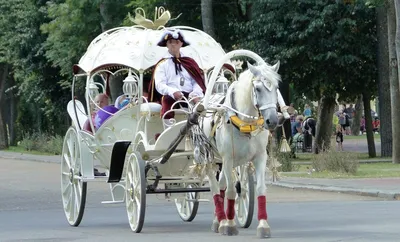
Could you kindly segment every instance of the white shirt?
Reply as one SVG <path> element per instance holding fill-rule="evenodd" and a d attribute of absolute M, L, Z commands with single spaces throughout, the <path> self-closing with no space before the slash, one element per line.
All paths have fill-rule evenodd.
<path fill-rule="evenodd" d="M 154 77 L 155 83 L 155 87 L 158 92 L 163 95 L 168 95 L 174 98 L 173 93 L 177 92 L 177 91 L 189 93 L 189 98 L 196 97 L 203 97 L 204 95 L 202 89 L 196 82 L 182 65 L 182 71 L 178 71 L 177 75 L 175 69 L 175 64 L 171 58 L 174 57 L 169 53 L 163 58 L 168 58 L 158 65 L 155 71 Z M 181 80 L 182 76 L 185 79 L 183 86 L 181 86 Z M 180 57 L 183 57 L 182 52 Z"/>

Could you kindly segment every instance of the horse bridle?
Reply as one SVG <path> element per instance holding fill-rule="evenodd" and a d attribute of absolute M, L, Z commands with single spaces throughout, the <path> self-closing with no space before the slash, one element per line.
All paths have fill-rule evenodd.
<path fill-rule="evenodd" d="M 258 112 L 269 109 L 273 109 L 277 110 L 277 104 L 275 103 L 268 103 L 261 106 L 258 105 L 257 100 L 257 94 L 255 90 L 256 89 L 255 82 L 262 82 L 265 87 L 270 91 L 272 91 L 271 84 L 269 85 L 265 84 L 265 82 L 261 80 L 257 79 L 252 81 L 253 88 L 252 93 L 253 104 L 256 110 L 258 110 Z"/>

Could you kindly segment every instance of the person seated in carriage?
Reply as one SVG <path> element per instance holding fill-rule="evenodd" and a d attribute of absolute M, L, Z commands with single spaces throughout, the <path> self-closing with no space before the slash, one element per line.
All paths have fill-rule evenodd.
<path fill-rule="evenodd" d="M 112 113 L 114 113 L 118 111 L 119 110 L 112 105 L 109 105 L 110 101 L 108 95 L 104 93 L 102 93 L 97 95 L 94 99 L 94 101 L 96 105 L 93 109 L 93 110 L 91 114 L 92 121 L 95 129 L 96 131 L 104 122 L 104 121 L 110 117 Z M 85 123 L 83 129 L 91 133 L 92 133 L 92 130 L 88 119 Z"/>
<path fill-rule="evenodd" d="M 173 104 L 184 97 L 188 99 L 193 99 L 193 103 L 197 103 L 204 95 L 206 88 L 202 71 L 194 59 L 183 55 L 180 49 L 189 45 L 189 42 L 185 40 L 185 39 L 181 31 L 177 30 L 166 30 L 163 34 L 161 39 L 158 43 L 159 46 L 168 48 L 168 54 L 161 59 L 155 66 L 152 78 L 149 87 L 149 102 L 160 102 L 162 106 L 161 115 L 165 119 L 169 119 L 174 118 L 174 112 L 169 112 L 164 116 L 165 113 L 170 110 Z M 184 103 L 180 106 L 185 107 Z"/>

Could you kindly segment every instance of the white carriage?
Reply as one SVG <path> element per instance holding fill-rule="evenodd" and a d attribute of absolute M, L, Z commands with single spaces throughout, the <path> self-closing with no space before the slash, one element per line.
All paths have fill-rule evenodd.
<path fill-rule="evenodd" d="M 140 232 L 144 222 L 146 206 L 146 194 L 163 194 L 174 199 L 178 213 L 183 221 L 191 221 L 195 218 L 200 200 L 200 193 L 209 191 L 208 183 L 188 174 L 193 164 L 193 149 L 185 139 L 180 139 L 171 152 L 171 145 L 180 133 L 180 129 L 187 124 L 187 113 L 183 110 L 176 112 L 175 121 L 165 129 L 160 116 L 161 104 L 148 102 L 145 94 L 149 71 L 166 53 L 167 49 L 156 45 L 164 29 L 154 30 L 139 26 L 115 28 L 103 33 L 93 40 L 78 64 L 73 67 L 74 79 L 72 85 L 72 98 L 67 108 L 72 124 L 65 135 L 62 154 L 61 169 L 61 184 L 63 208 L 69 224 L 76 227 L 80 224 L 84 212 L 88 182 L 100 181 L 109 183 L 111 199 L 102 203 L 125 203 L 131 229 L 135 232 Z M 210 77 L 216 64 L 225 54 L 219 43 L 202 31 L 189 27 L 177 26 L 173 28 L 181 30 L 191 45 L 182 49 L 182 52 L 196 60 L 206 77 Z M 249 227 L 252 220 L 254 207 L 254 181 L 250 164 L 236 168 L 237 188 L 238 192 L 236 209 L 237 221 L 243 227 Z M 125 107 L 116 111 L 100 107 L 94 100 L 98 93 L 111 93 L 112 105 L 120 94 L 130 102 Z M 229 82 L 223 77 L 224 69 L 213 76 L 218 81 L 207 88 L 212 90 L 207 95 L 207 101 L 222 98 Z M 93 118 L 94 110 L 102 111 L 109 116 L 100 127 L 95 127 Z M 106 172 L 99 176 L 94 172 L 95 168 Z M 230 73 L 234 79 L 236 74 Z M 78 81 L 84 79 L 85 84 Z M 122 84 L 119 88 L 115 83 Z"/>

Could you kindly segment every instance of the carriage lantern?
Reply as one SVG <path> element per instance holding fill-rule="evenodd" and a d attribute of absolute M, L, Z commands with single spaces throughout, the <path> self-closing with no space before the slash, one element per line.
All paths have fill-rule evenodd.
<path fill-rule="evenodd" d="M 229 82 L 227 78 L 222 75 L 221 75 L 216 82 L 215 88 L 215 92 L 217 93 L 221 93 L 225 94 L 227 91 L 229 86 Z"/>
<path fill-rule="evenodd" d="M 132 74 L 130 69 L 128 75 L 124 80 L 123 89 L 124 94 L 128 96 L 128 98 L 132 98 L 136 96 L 137 96 L 138 92 L 137 80 L 136 79 Z"/>
<path fill-rule="evenodd" d="M 88 96 L 90 101 L 91 99 L 91 108 L 93 108 L 93 103 L 95 99 L 96 96 L 99 95 L 99 89 L 96 84 L 95 84 L 93 80 L 90 80 L 90 82 L 88 86 L 88 93 L 89 91 Z"/>

